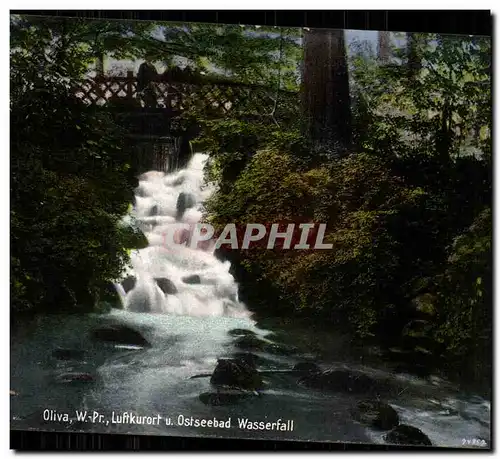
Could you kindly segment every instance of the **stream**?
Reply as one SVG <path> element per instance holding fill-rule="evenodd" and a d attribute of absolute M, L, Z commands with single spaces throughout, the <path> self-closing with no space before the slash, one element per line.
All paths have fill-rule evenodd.
<path fill-rule="evenodd" d="M 152 171 L 140 177 L 134 209 L 124 222 L 137 224 L 149 238 L 149 247 L 132 253 L 131 285 L 116 284 L 124 307 L 105 314 L 39 316 L 11 335 L 11 392 L 11 429 L 138 434 L 368 443 L 385 444 L 384 432 L 356 421 L 351 416 L 352 408 L 360 401 L 382 399 L 397 411 L 401 423 L 420 429 L 435 446 L 462 447 L 467 445 L 488 446 L 490 441 L 490 401 L 436 375 L 424 379 L 410 374 L 395 373 L 377 356 L 350 351 L 345 337 L 306 328 L 261 328 L 238 296 L 238 287 L 230 271 L 230 264 L 216 258 L 210 245 L 195 249 L 168 240 L 164 235 L 178 222 L 194 224 L 202 218 L 203 203 L 214 190 L 204 184 L 203 166 L 207 156 L 196 153 L 186 169 L 170 173 Z M 265 387 L 261 394 L 234 404 L 214 406 L 200 401 L 200 394 L 215 392 L 208 377 L 191 379 L 195 375 L 212 373 L 219 359 L 245 352 L 238 339 L 246 333 L 274 346 L 251 350 L 260 370 L 286 370 L 303 361 L 313 361 L 323 368 L 360 372 L 370 377 L 380 389 L 369 395 L 347 391 L 324 391 L 297 384 L 297 376 L 287 372 L 264 373 Z M 96 340 L 93 333 L 97 328 L 124 324 L 139 332 L 151 346 L 128 345 Z M 276 423 L 279 418 L 282 422 L 293 421 L 293 430 L 250 430 L 240 427 L 242 420 Z M 184 420 L 230 420 L 230 427 L 193 426 Z M 145 423 L 117 422 L 124 413 L 150 417 Z M 89 416 L 86 420 L 78 419 L 86 410 Z M 74 378 L 75 373 L 89 377 Z"/>

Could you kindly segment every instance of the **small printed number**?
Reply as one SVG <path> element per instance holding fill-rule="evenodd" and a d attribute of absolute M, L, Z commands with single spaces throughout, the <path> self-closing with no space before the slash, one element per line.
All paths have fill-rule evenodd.
<path fill-rule="evenodd" d="M 462 439 L 462 445 L 465 446 L 477 446 L 484 447 L 488 445 L 484 439 L 477 438 L 473 438 L 471 439 Z"/>

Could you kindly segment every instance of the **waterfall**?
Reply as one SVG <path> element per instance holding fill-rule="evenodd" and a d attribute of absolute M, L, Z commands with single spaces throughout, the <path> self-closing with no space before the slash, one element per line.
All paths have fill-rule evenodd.
<path fill-rule="evenodd" d="M 152 171 L 142 174 L 139 178 L 139 184 L 136 190 L 134 208 L 127 219 L 137 225 L 148 238 L 149 246 L 141 250 L 134 251 L 131 255 L 131 269 L 127 276 L 132 279 L 132 288 L 124 289 L 125 282 L 117 286 L 126 309 L 133 312 L 174 314 L 196 316 L 213 316 L 246 317 L 251 315 L 239 300 L 237 284 L 229 271 L 230 263 L 221 261 L 214 256 L 213 246 L 194 249 L 188 246 L 175 243 L 165 234 L 170 234 L 177 223 L 186 223 L 193 224 L 199 222 L 202 216 L 203 204 L 213 191 L 211 187 L 204 184 L 204 164 L 209 156 L 199 153 L 194 155 L 186 168 L 170 173 Z"/>

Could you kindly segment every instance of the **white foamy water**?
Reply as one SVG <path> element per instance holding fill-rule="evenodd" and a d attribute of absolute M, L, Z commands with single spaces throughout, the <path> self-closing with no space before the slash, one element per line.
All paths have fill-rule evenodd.
<path fill-rule="evenodd" d="M 204 184 L 204 174 L 203 170 L 207 155 L 195 154 L 186 169 L 169 174 L 153 171 L 141 175 L 137 189 L 134 209 L 127 219 L 140 227 L 149 240 L 149 247 L 132 253 L 132 269 L 130 274 L 136 278 L 136 283 L 133 289 L 126 293 L 120 285 L 118 290 L 121 294 L 126 309 L 133 312 L 162 313 L 196 316 L 213 316 L 246 317 L 250 315 L 245 307 L 238 299 L 238 290 L 234 278 L 229 272 L 230 264 L 222 262 L 213 255 L 213 244 L 208 244 L 203 248 L 195 248 L 174 242 L 174 233 L 180 235 L 180 231 L 174 232 L 182 224 L 196 224 L 201 220 L 203 213 L 203 203 L 214 190 Z M 159 287 L 158 279 L 163 279 L 160 284 L 167 282 L 173 286 L 167 293 Z"/>

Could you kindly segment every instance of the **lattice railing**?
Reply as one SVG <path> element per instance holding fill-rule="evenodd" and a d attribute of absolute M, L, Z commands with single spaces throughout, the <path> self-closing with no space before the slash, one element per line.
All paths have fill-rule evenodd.
<path fill-rule="evenodd" d="M 226 82 L 179 82 L 158 80 L 152 83 L 157 107 L 171 110 L 175 112 L 181 112 L 193 106 L 209 110 L 216 114 L 223 115 L 235 109 L 240 112 L 259 114 L 270 113 L 276 108 L 276 96 L 280 102 L 293 103 L 298 97 L 297 93 L 282 91 L 278 93 L 268 87 L 245 85 Z M 106 76 L 88 80 L 75 89 L 75 94 L 88 104 L 103 105 L 114 102 L 126 103 L 138 107 L 147 105 L 143 97 L 137 93 L 137 79 L 130 71 L 126 77 Z"/>

